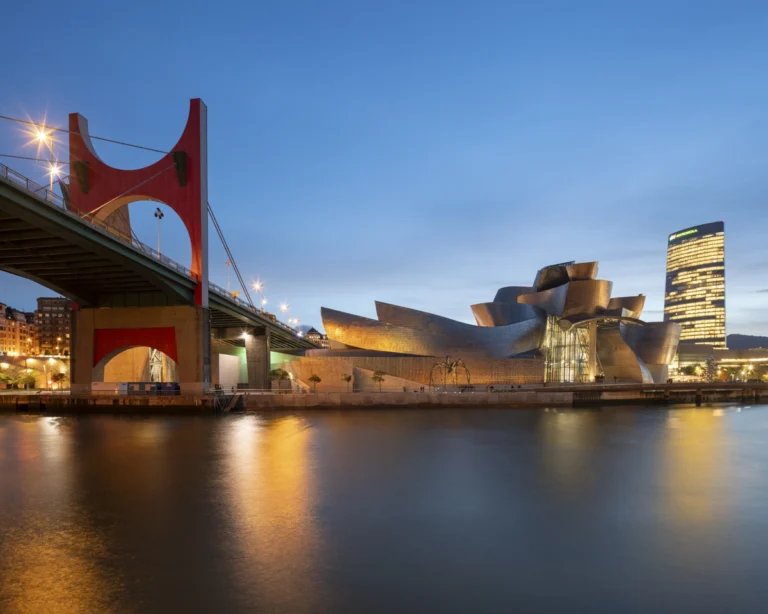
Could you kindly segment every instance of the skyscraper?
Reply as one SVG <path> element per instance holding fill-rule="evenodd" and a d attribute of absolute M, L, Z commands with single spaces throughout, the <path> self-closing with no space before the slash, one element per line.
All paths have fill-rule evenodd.
<path fill-rule="evenodd" d="M 724 222 L 714 222 L 681 230 L 669 235 L 667 255 L 664 320 L 681 323 L 682 329 L 680 343 L 693 343 L 724 347 L 726 342 L 725 323 L 725 273 L 724 250 Z"/>

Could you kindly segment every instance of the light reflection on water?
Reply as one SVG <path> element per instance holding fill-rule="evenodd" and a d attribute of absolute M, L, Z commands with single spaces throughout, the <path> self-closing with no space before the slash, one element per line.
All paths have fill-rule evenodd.
<path fill-rule="evenodd" d="M 768 588 L 761 579 L 768 564 L 768 406 L 734 407 L 576 411 L 507 410 L 318 412 L 232 416 L 221 418 L 69 418 L 0 416 L 0 612 L 366 612 L 567 611 L 626 612 L 768 612 Z"/>

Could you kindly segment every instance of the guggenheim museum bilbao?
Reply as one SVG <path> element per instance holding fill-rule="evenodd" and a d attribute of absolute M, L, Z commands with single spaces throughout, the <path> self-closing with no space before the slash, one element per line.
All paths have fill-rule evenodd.
<path fill-rule="evenodd" d="M 317 390 L 345 390 L 344 375 L 353 375 L 354 390 L 373 389 L 373 374 L 377 371 L 385 374 L 383 389 L 416 389 L 436 383 L 435 367 L 461 361 L 467 372 L 450 383 L 495 386 L 545 383 L 584 383 L 598 380 L 639 383 L 665 382 L 681 336 L 681 326 L 673 322 L 646 322 L 640 319 L 646 296 L 611 297 L 613 282 L 597 279 L 598 262 L 568 262 L 545 267 L 537 272 L 532 286 L 512 286 L 499 289 L 493 301 L 471 305 L 477 326 L 409 308 L 376 301 L 377 320 L 322 307 L 320 312 L 329 342 L 329 349 L 296 351 L 293 355 L 281 354 L 276 362 L 300 382 L 306 383 L 313 373 L 322 378 Z"/>

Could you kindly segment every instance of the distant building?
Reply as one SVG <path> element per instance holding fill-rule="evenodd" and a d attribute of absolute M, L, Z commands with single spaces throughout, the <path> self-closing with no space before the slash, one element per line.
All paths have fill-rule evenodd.
<path fill-rule="evenodd" d="M 669 235 L 668 240 L 664 316 L 664 322 L 678 322 L 682 327 L 680 343 L 704 344 L 717 348 L 726 348 L 725 304 L 724 222 L 714 222 L 685 229 Z"/>
<path fill-rule="evenodd" d="M 71 342 L 71 323 L 72 301 L 65 298 L 54 298 L 42 297 L 38 299 L 38 308 L 36 312 L 37 332 L 39 353 L 47 355 L 69 355 Z"/>
<path fill-rule="evenodd" d="M 330 349 L 330 342 L 327 335 L 321 333 L 314 328 L 310 328 L 304 335 L 305 338 L 326 349 Z"/>
<path fill-rule="evenodd" d="M 4 355 L 15 355 L 20 356 L 35 355 L 39 352 L 34 314 L 22 312 L 0 302 L 0 353 Z"/>

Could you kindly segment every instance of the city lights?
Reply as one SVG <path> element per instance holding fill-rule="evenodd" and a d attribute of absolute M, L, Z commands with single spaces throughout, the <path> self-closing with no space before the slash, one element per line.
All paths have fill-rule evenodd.
<path fill-rule="evenodd" d="M 285 312 L 284 313 L 289 311 L 289 307 L 288 303 L 284 302 L 279 307 L 281 312 Z"/>

